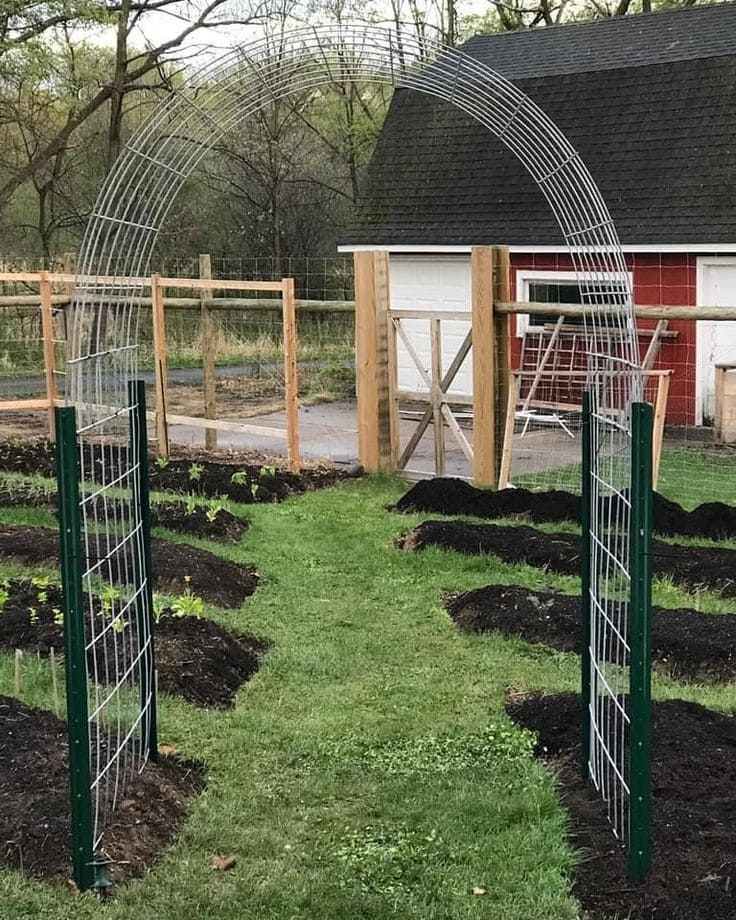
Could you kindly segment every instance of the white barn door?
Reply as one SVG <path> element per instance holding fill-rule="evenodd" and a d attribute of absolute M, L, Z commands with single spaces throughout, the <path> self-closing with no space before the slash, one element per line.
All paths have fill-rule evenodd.
<path fill-rule="evenodd" d="M 696 424 L 702 424 L 704 420 L 714 419 L 715 411 L 715 377 L 714 364 L 721 362 L 733 362 L 736 366 L 736 321 L 699 321 L 697 325 L 696 406 Z M 697 306 L 726 307 L 736 307 L 736 257 L 705 257 L 698 260 Z"/>
<path fill-rule="evenodd" d="M 392 254 L 390 261 L 390 301 L 392 310 L 441 310 L 462 312 L 471 310 L 471 276 L 469 256 L 432 256 Z M 446 371 L 460 348 L 471 326 L 465 320 L 442 322 L 442 374 Z M 400 390 L 415 392 L 426 390 L 426 385 L 401 340 L 397 344 L 398 386 Z M 404 327 L 418 355 L 429 370 L 431 350 L 429 324 L 421 320 L 403 320 Z M 468 396 L 472 394 L 472 363 L 469 356 L 458 371 L 449 392 Z"/>

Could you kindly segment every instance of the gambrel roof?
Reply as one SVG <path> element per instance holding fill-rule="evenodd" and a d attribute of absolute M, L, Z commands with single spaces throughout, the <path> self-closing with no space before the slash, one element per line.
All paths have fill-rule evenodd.
<path fill-rule="evenodd" d="M 736 4 L 727 4 L 472 38 L 462 49 L 514 81 L 557 123 L 580 153 L 604 195 L 624 244 L 736 243 Z M 563 241 L 544 198 L 516 159 L 486 129 L 447 103 L 413 91 L 397 89 L 369 168 L 365 190 L 354 225 L 341 242 L 347 245 L 469 245 L 473 244 L 556 245 Z"/>

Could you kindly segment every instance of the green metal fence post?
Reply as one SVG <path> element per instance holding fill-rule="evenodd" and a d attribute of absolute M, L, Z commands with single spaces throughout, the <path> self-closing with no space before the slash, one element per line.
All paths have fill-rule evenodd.
<path fill-rule="evenodd" d="M 82 588 L 82 553 L 78 449 L 76 431 L 76 414 L 73 407 L 60 407 L 55 410 L 56 434 L 56 454 L 59 508 L 61 574 L 63 594 L 64 634 L 71 812 L 73 874 L 77 887 L 83 891 L 95 886 L 96 879 L 92 817 L 90 755 L 83 593 Z"/>
<path fill-rule="evenodd" d="M 583 395 L 582 428 L 582 477 L 581 500 L 581 620 L 580 641 L 581 663 L 581 693 L 580 697 L 581 719 L 581 760 L 580 765 L 583 777 L 586 781 L 589 776 L 590 737 L 590 719 L 589 706 L 591 682 L 591 615 L 590 600 L 591 578 L 591 543 L 590 534 L 591 522 L 592 462 L 593 458 L 591 412 L 592 395 L 587 390 Z"/>
<path fill-rule="evenodd" d="M 631 591 L 630 596 L 630 709 L 629 754 L 630 761 L 629 876 L 638 881 L 648 872 L 651 862 L 651 563 L 652 537 L 652 438 L 653 416 L 652 405 L 645 403 L 633 403 L 632 408 L 632 465 L 631 488 L 630 555 Z"/>
<path fill-rule="evenodd" d="M 130 450 L 132 455 L 134 475 L 133 484 L 133 499 L 137 510 L 136 517 L 140 525 L 140 535 L 137 542 L 140 552 L 133 554 L 135 589 L 143 588 L 137 599 L 136 608 L 137 629 L 139 637 L 145 637 L 146 647 L 142 660 L 140 696 L 142 710 L 148 712 L 141 721 L 142 747 L 147 753 L 147 759 L 154 762 L 158 760 L 156 666 L 155 653 L 152 577 L 150 498 L 148 471 L 148 447 L 145 384 L 143 380 L 129 381 L 130 419 Z"/>

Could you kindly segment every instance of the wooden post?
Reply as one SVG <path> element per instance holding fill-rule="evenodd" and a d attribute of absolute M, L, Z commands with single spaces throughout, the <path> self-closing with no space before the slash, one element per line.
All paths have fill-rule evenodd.
<path fill-rule="evenodd" d="M 395 467 L 392 462 L 394 451 L 392 443 L 390 372 L 389 324 L 390 318 L 390 277 L 389 254 L 385 251 L 375 251 L 374 256 L 374 283 L 376 318 L 376 381 L 378 408 L 378 434 L 379 468 L 384 471 L 393 471 Z"/>
<path fill-rule="evenodd" d="M 215 320 L 212 312 L 205 302 L 213 297 L 213 289 L 205 288 L 200 292 L 201 306 L 201 337 L 203 378 L 204 418 L 209 419 L 216 419 L 216 384 L 215 371 L 216 349 Z M 199 275 L 201 279 L 212 279 L 211 257 L 210 253 L 199 254 Z M 217 429 L 205 428 L 205 449 L 210 450 L 217 450 Z"/>
<path fill-rule="evenodd" d="M 494 358 L 495 381 L 494 392 L 495 407 L 494 411 L 495 421 L 494 441 L 495 445 L 495 469 L 500 472 L 501 467 L 509 399 L 510 383 L 511 356 L 510 352 L 509 316 L 494 312 L 493 318 L 495 351 Z M 511 298 L 510 285 L 510 256 L 508 247 L 493 247 L 493 303 L 509 302 Z"/>
<path fill-rule="evenodd" d="M 48 423 L 50 439 L 55 440 L 55 404 L 57 397 L 55 351 L 55 339 L 52 306 L 52 285 L 47 271 L 42 271 L 40 284 L 41 317 L 44 363 L 46 398 L 48 402 Z"/>
<path fill-rule="evenodd" d="M 658 384 L 654 409 L 653 432 L 652 484 L 652 488 L 656 490 L 658 481 L 664 432 L 669 387 L 672 371 L 658 375 Z"/>
<path fill-rule="evenodd" d="M 433 421 L 435 472 L 435 476 L 444 476 L 445 470 L 445 452 L 444 421 L 442 411 L 443 394 L 441 385 L 442 381 L 442 353 L 441 322 L 439 318 L 433 317 L 430 321 L 431 363 L 431 388 L 430 397 L 433 410 Z"/>
<path fill-rule="evenodd" d="M 294 282 L 293 278 L 287 278 L 282 280 L 283 330 L 285 393 L 287 432 L 287 451 L 291 469 L 297 472 L 300 468 L 299 421 L 298 396 L 296 308 Z"/>
<path fill-rule="evenodd" d="M 155 421 L 159 455 L 164 458 L 168 458 L 170 451 L 166 411 L 168 384 L 166 342 L 163 290 L 160 281 L 160 274 L 154 274 L 151 278 L 152 318 L 154 353 L 154 367 L 156 396 L 155 413 Z"/>
<path fill-rule="evenodd" d="M 505 420 L 505 426 L 502 449 L 502 454 L 498 479 L 498 489 L 506 489 L 509 485 L 513 453 L 513 442 L 515 422 L 515 415 L 520 393 L 521 379 L 521 374 L 514 374 L 512 383 L 509 389 Z"/>
<path fill-rule="evenodd" d="M 358 449 L 360 462 L 367 472 L 392 469 L 392 457 L 395 452 L 391 432 L 390 354 L 388 340 L 388 325 L 390 317 L 389 262 L 387 252 L 362 251 L 354 253 L 356 324 L 356 388 L 358 407 Z"/>
<path fill-rule="evenodd" d="M 473 472 L 475 486 L 494 486 L 496 479 L 495 411 L 494 386 L 495 379 L 494 366 L 495 349 L 493 313 L 493 250 L 489 247 L 473 247 L 471 253 L 472 316 L 473 434 L 474 467 Z"/>
<path fill-rule="evenodd" d="M 395 471 L 399 468 L 400 436 L 399 402 L 396 393 L 398 389 L 398 378 L 397 329 L 389 311 L 387 318 L 388 352 L 388 378 L 389 400 L 389 426 L 390 470 Z"/>

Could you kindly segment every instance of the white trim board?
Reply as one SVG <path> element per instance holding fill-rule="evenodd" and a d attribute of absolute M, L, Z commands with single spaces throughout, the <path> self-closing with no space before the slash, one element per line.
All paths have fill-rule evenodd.
<path fill-rule="evenodd" d="M 360 244 L 337 246 L 337 252 L 346 254 L 364 251 L 386 251 L 391 253 L 432 254 L 470 254 L 472 247 L 468 245 L 454 245 L 432 244 L 418 245 L 412 244 L 378 245 Z M 694 243 L 676 244 L 637 244 L 629 245 L 622 243 L 621 247 L 624 253 L 640 253 L 661 254 L 680 253 L 725 254 L 736 253 L 736 242 L 711 244 Z M 508 248 L 512 254 L 568 254 L 572 252 L 583 252 L 582 248 L 559 246 L 512 245 Z"/>

